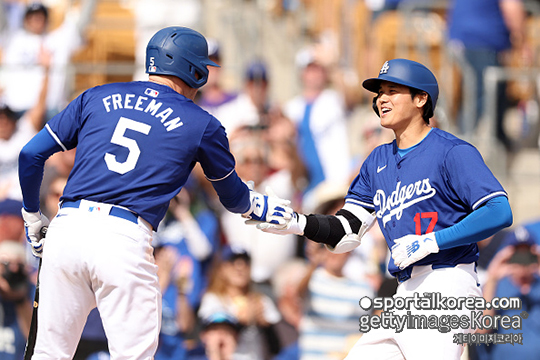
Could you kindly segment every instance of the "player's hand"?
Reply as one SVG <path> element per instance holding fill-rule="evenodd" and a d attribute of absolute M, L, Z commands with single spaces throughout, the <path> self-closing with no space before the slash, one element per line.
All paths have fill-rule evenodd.
<path fill-rule="evenodd" d="M 304 234 L 304 229 L 306 225 L 306 219 L 305 215 L 294 212 L 290 218 L 286 220 L 284 224 L 268 223 L 257 223 L 256 227 L 264 232 L 276 234 L 281 235 L 291 234 L 302 235 Z M 281 217 L 285 220 L 285 215 Z M 249 221 L 245 222 L 249 224 Z"/>
<path fill-rule="evenodd" d="M 414 263 L 422 259 L 432 253 L 439 253 L 439 247 L 436 241 L 435 232 L 423 235 L 407 235 L 396 240 L 394 245 L 391 250 L 392 257 L 395 263 L 400 269 L 404 269 Z"/>
<path fill-rule="evenodd" d="M 292 208 L 289 207 L 290 201 L 282 199 L 276 196 L 270 187 L 266 188 L 266 195 L 264 195 L 252 190 L 252 184 L 247 183 L 250 188 L 250 196 L 251 206 L 249 211 L 241 216 L 252 220 L 248 223 L 266 222 L 281 225 L 286 225 L 286 223 L 292 216 L 293 212 Z"/>
<path fill-rule="evenodd" d="M 32 252 L 35 256 L 41 258 L 44 244 L 46 228 L 48 227 L 49 223 L 49 219 L 40 212 L 28 212 L 23 208 L 21 212 L 24 221 L 26 237 L 28 242 L 31 246 Z"/>

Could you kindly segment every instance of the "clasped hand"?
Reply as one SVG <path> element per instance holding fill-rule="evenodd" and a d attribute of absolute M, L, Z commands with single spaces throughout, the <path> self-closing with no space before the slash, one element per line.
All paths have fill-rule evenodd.
<path fill-rule="evenodd" d="M 249 219 L 245 222 L 248 224 L 273 224 L 277 226 L 286 226 L 287 222 L 289 222 L 293 216 L 293 211 L 290 206 L 290 201 L 277 197 L 270 187 L 266 187 L 266 194 L 264 195 L 253 190 L 252 189 L 252 184 L 248 183 L 250 190 L 250 198 L 251 206 L 248 212 L 244 213 L 242 216 Z"/>

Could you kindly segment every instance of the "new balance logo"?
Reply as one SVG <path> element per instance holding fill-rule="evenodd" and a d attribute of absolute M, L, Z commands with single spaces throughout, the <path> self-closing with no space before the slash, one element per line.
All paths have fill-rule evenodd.
<path fill-rule="evenodd" d="M 406 247 L 407 255 L 409 257 L 414 253 L 420 248 L 419 242 L 418 241 L 414 241 L 414 242 Z"/>
<path fill-rule="evenodd" d="M 377 169 L 377 173 L 379 173 L 387 167 L 387 165 L 386 165 L 382 167 L 379 167 L 378 165 Z"/>

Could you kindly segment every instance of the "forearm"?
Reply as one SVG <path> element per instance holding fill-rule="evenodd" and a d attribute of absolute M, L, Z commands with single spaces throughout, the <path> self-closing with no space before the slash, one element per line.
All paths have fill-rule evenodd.
<path fill-rule="evenodd" d="M 525 41 L 526 33 L 526 14 L 522 0 L 501 0 L 500 5 L 504 21 L 510 33 L 511 42 L 514 47 L 518 48 L 522 46 Z"/>
<path fill-rule="evenodd" d="M 442 250 L 464 245 L 472 244 L 485 239 L 491 236 L 500 230 L 509 226 L 512 224 L 512 212 L 508 200 L 505 196 L 499 196 L 489 200 L 488 202 L 473 212 L 456 224 L 448 228 L 436 232 L 436 240 L 440 250 Z"/>
<path fill-rule="evenodd" d="M 179 218 L 184 228 L 185 232 L 185 237 L 187 246 L 189 250 L 195 258 L 201 261 L 205 260 L 211 255 L 212 251 L 212 244 L 200 227 L 197 221 L 191 214 L 189 211 L 185 211 Z"/>
<path fill-rule="evenodd" d="M 215 190 L 219 197 L 220 201 L 227 210 L 234 213 L 246 213 L 250 208 L 250 201 L 249 190 L 248 188 L 237 175 L 236 171 L 233 170 L 229 175 L 222 179 L 216 180 L 210 180 Z"/>
<path fill-rule="evenodd" d="M 300 281 L 296 287 L 296 295 L 301 298 L 304 298 L 307 292 L 310 280 L 312 276 L 318 265 L 312 262 L 310 262 L 304 276 Z"/>
<path fill-rule="evenodd" d="M 368 224 L 369 227 L 374 220 L 368 210 L 356 205 L 346 203 L 344 207 L 338 211 L 335 215 L 324 215 L 314 214 L 305 216 L 306 222 L 304 230 L 304 234 L 308 239 L 334 247 L 348 234 L 360 234 L 362 226 Z"/>
<path fill-rule="evenodd" d="M 177 300 L 177 306 L 178 310 L 176 319 L 178 327 L 182 333 L 186 333 L 192 330 L 195 322 L 195 315 L 191 306 L 190 305 L 186 294 L 179 292 Z"/>

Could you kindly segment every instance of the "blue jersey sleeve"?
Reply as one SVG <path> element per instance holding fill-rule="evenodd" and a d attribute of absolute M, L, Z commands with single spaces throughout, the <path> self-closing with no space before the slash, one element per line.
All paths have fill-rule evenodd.
<path fill-rule="evenodd" d="M 370 156 L 363 163 L 359 173 L 356 177 L 351 184 L 347 194 L 345 198 L 346 202 L 350 202 L 363 207 L 367 209 L 374 209 L 373 198 L 369 195 L 373 193 L 368 169 L 370 162 Z"/>
<path fill-rule="evenodd" d="M 235 168 L 235 160 L 229 149 L 229 145 L 225 130 L 217 120 L 213 119 L 208 125 L 198 150 L 197 159 L 201 165 L 207 179 L 211 182 L 219 197 L 221 202 L 227 210 L 236 213 L 243 213 L 249 210 L 250 206 L 249 195 L 249 189 L 241 180 L 236 173 Z"/>
<path fill-rule="evenodd" d="M 19 170 L 19 180 L 23 196 L 23 207 L 30 212 L 35 212 L 39 211 L 39 195 L 43 174 L 45 161 L 53 154 L 62 150 L 61 146 L 57 143 L 46 127 L 33 137 L 23 148 L 20 153 L 18 166 Z"/>
<path fill-rule="evenodd" d="M 507 195 L 502 186 L 488 168 L 477 149 L 467 143 L 462 145 L 454 146 L 447 154 L 444 164 L 445 170 L 445 176 L 450 186 L 461 201 L 463 201 L 473 211 L 490 199 L 497 196 Z"/>
<path fill-rule="evenodd" d="M 439 248 L 443 250 L 463 245 L 472 244 L 485 239 L 512 224 L 512 212 L 508 200 L 505 196 L 498 196 L 488 200 L 485 204 L 474 211 L 458 223 L 448 228 L 436 232 L 436 237 Z"/>
<path fill-rule="evenodd" d="M 83 120 L 82 112 L 83 104 L 86 92 L 85 92 L 72 101 L 65 109 L 51 119 L 47 124 L 52 131 L 52 133 L 55 137 L 56 142 L 65 150 L 69 150 L 75 148 L 78 142 L 78 136 Z"/>

